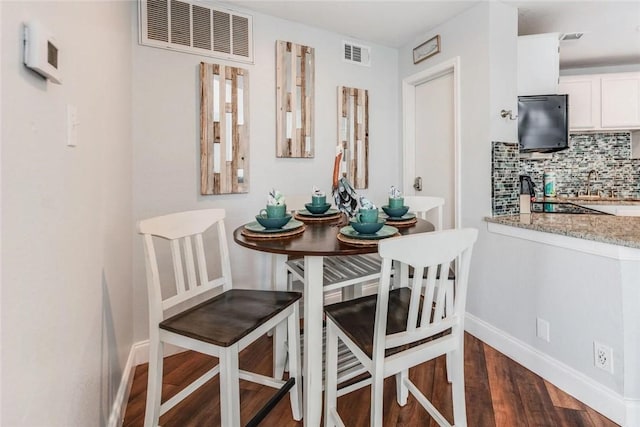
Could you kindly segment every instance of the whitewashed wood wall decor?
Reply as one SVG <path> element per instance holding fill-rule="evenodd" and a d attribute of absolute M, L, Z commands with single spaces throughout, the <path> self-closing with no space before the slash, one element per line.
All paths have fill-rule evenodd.
<path fill-rule="evenodd" d="M 202 195 L 238 193 L 247 193 L 249 189 L 249 73 L 245 69 L 215 64 L 200 63 L 201 113 L 201 189 Z"/>
<path fill-rule="evenodd" d="M 338 91 L 338 144 L 342 144 L 344 166 L 343 171 L 347 172 L 347 177 L 355 189 L 368 189 L 369 130 L 368 125 L 368 90 L 339 86 Z"/>
<path fill-rule="evenodd" d="M 292 158 L 314 158 L 314 152 L 314 89 L 315 71 L 314 48 L 285 41 L 276 41 L 276 83 L 277 89 L 276 152 L 277 157 Z"/>

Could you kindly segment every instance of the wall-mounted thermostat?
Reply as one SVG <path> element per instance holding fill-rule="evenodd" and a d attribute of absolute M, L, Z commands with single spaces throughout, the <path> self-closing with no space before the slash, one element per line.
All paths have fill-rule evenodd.
<path fill-rule="evenodd" d="M 24 24 L 24 64 L 35 71 L 39 74 L 55 83 L 60 84 L 61 80 L 59 68 L 59 46 L 55 38 L 37 21 L 31 21 Z"/>

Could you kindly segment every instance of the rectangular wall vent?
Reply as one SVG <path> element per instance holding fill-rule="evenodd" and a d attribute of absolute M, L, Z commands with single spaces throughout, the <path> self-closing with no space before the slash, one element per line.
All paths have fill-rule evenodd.
<path fill-rule="evenodd" d="M 343 41 L 343 49 L 344 55 L 343 57 L 344 61 L 361 65 L 370 66 L 370 58 L 371 48 L 369 47 L 357 44 L 351 42 Z"/>
<path fill-rule="evenodd" d="M 252 16 L 222 8 L 214 7 L 188 0 L 139 0 L 139 18 L 140 44 L 195 54 L 246 62 L 253 63 Z"/>

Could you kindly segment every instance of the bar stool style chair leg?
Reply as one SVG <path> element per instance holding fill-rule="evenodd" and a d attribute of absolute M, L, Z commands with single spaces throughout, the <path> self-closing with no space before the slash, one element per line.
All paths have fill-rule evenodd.
<path fill-rule="evenodd" d="M 143 220 L 138 222 L 138 231 L 143 236 L 149 301 L 150 351 L 145 427 L 157 426 L 161 416 L 216 375 L 220 377 L 221 424 L 225 427 L 240 427 L 240 379 L 279 389 L 269 403 L 256 413 L 247 425 L 256 426 L 266 415 L 271 407 L 288 392 L 290 397 L 293 419 L 302 419 L 302 386 L 300 348 L 299 309 L 300 293 L 232 288 L 230 263 L 224 224 L 225 211 L 221 209 L 202 210 L 182 212 Z M 288 336 L 289 380 L 285 381 L 238 369 L 239 352 L 282 322 L 287 322 Z M 163 348 L 166 343 L 218 357 L 219 364 L 165 402 L 161 403 L 163 360 Z M 220 276 L 210 280 L 206 257 L 204 234 L 210 229 L 217 230 Z M 155 251 L 162 241 L 168 243 L 169 249 L 164 252 Z M 163 291 L 172 280 L 173 290 L 169 296 L 163 296 Z M 166 312 L 182 310 L 168 317 Z M 169 267 L 165 270 L 160 267 L 165 265 Z M 216 296 L 209 296 L 220 290 Z M 159 259 L 158 254 L 165 255 Z"/>
<path fill-rule="evenodd" d="M 397 378 L 405 370 L 442 355 L 449 354 L 453 380 L 452 393 L 454 425 L 460 427 L 467 426 L 464 390 L 464 317 L 469 270 L 472 248 L 477 238 L 478 230 L 467 228 L 419 234 L 384 240 L 379 243 L 379 253 L 383 260 L 380 286 L 378 294 L 330 305 L 325 308 L 327 323 L 327 344 L 325 387 L 325 426 L 340 426 L 344 425 L 337 411 L 337 397 L 371 384 L 371 426 L 381 427 L 383 419 L 383 382 L 385 377 L 394 375 L 404 389 L 414 397 L 440 426 L 452 426 L 407 376 Z M 371 377 L 338 390 L 337 363 L 337 350 L 339 342 L 344 343 L 365 367 Z M 393 261 L 412 266 L 416 273 L 408 287 L 390 288 Z M 448 279 L 444 274 L 436 279 L 438 268 L 446 270 L 455 259 L 459 259 L 457 282 L 454 295 L 446 295 L 450 292 L 443 282 Z M 426 293 L 422 294 L 424 269 L 428 270 Z M 445 310 L 446 298 L 453 298 L 453 311 Z"/>

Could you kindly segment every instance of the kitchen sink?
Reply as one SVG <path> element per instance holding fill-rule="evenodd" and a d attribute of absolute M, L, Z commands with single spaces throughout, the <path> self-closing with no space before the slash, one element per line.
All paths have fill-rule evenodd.
<path fill-rule="evenodd" d="M 580 203 L 580 206 L 618 216 L 640 216 L 640 205 L 625 205 L 603 204 L 586 204 Z"/>

